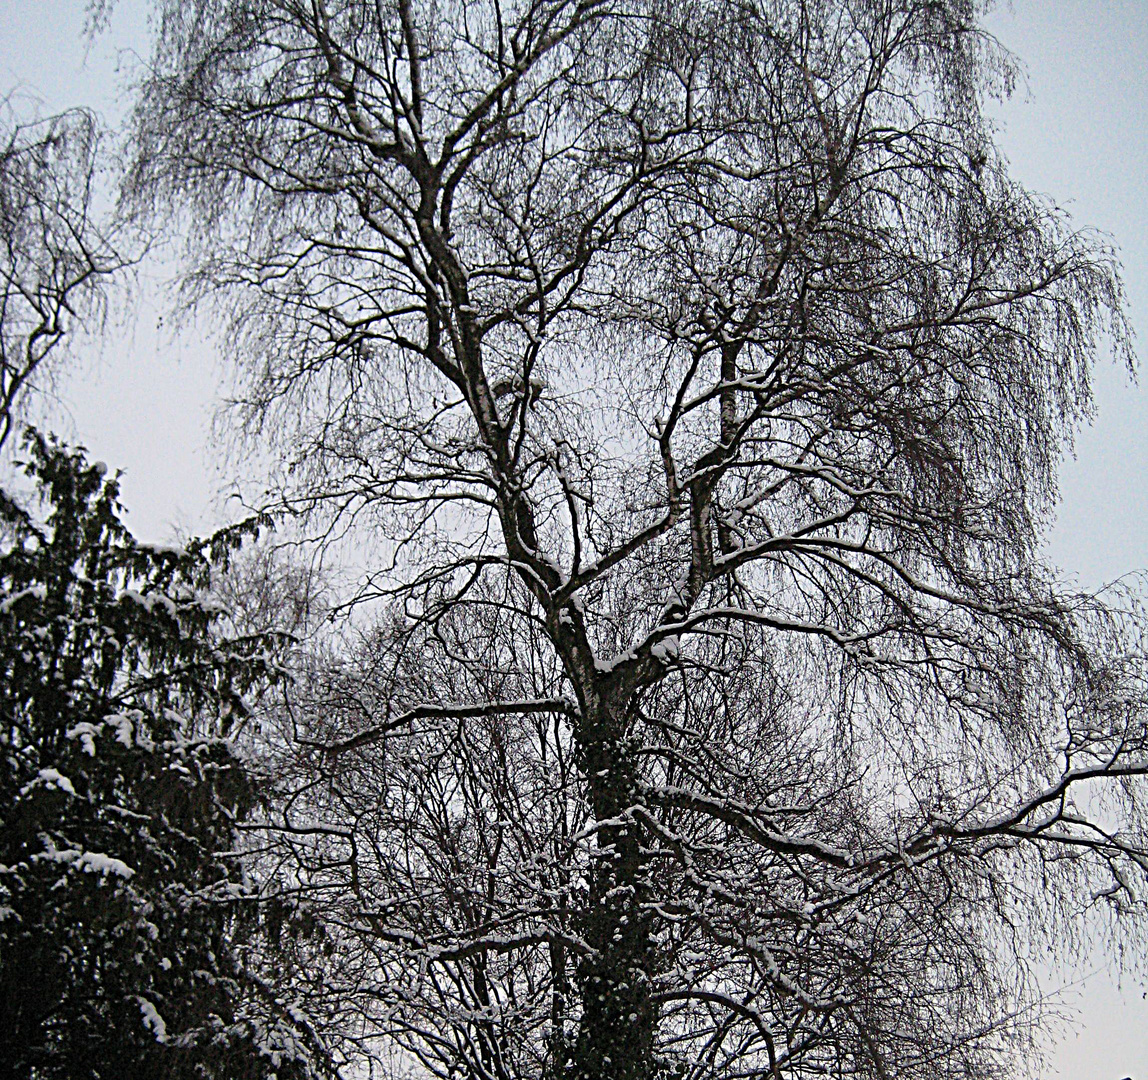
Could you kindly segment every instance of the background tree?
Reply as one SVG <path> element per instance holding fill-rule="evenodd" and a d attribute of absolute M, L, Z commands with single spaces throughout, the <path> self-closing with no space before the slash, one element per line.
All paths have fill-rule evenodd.
<path fill-rule="evenodd" d="M 186 552 L 139 546 L 120 522 L 116 481 L 77 453 L 31 433 L 26 470 L 37 486 L 38 505 L 26 510 L 7 492 L 0 494 L 0 1015 L 7 1074 L 26 1077 L 309 1077 L 326 1059 L 316 1033 L 251 954 L 259 929 L 237 848 L 237 829 L 256 797 L 247 769 L 224 736 L 246 712 L 243 695 L 276 675 L 271 635 L 225 639 L 214 630 L 219 614 L 205 596 L 210 567 L 203 544 Z"/>
<path fill-rule="evenodd" d="M 195 215 L 188 296 L 218 295 L 231 310 L 249 434 L 283 449 L 283 505 L 334 531 L 366 524 L 380 562 L 358 597 L 384 608 L 378 627 L 335 670 L 314 670 L 284 704 L 284 780 L 298 781 L 275 823 L 290 889 L 315 899 L 348 958 L 315 992 L 354 1001 L 365 1042 L 443 1076 L 987 1076 L 1004 1070 L 1029 1017 L 1028 948 L 1071 936 L 1082 909 L 1139 917 L 1146 855 L 1142 778 L 1148 767 L 1143 655 L 1136 618 L 1060 589 L 1035 557 L 1055 489 L 1056 457 L 1089 406 L 1089 369 L 1102 331 L 1131 359 L 1112 254 L 1010 180 L 982 111 L 984 96 L 1008 86 L 1009 68 L 966 0 L 768 0 L 758 4 L 538 0 L 438 3 L 164 0 L 155 67 L 140 96 L 130 197 L 153 210 L 175 204 Z"/>
<path fill-rule="evenodd" d="M 46 373 L 47 361 L 70 330 L 69 322 L 82 311 L 90 312 L 101 297 L 101 286 L 126 264 L 124 257 L 116 252 L 114 229 L 100 222 L 97 210 L 99 129 L 92 114 L 76 109 L 50 118 L 27 121 L 18 119 L 10 103 L 4 103 L 0 117 L 0 448 L 9 440 L 21 403 Z"/>

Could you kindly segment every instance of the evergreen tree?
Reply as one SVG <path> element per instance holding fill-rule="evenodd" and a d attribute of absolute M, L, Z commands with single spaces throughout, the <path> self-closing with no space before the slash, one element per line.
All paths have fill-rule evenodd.
<path fill-rule="evenodd" d="M 226 736 L 245 709 L 244 695 L 276 677 L 274 636 L 226 639 L 218 632 L 219 608 L 208 599 L 211 568 L 238 542 L 236 531 L 182 551 L 137 544 L 121 521 L 117 481 L 77 452 L 30 431 L 24 468 L 39 488 L 31 510 L 9 492 L 0 491 L 0 1025 L 5 1034 L 6 1076 L 47 1077 L 298 1077 L 314 1075 L 317 1040 L 302 1015 L 260 978 L 253 960 L 258 922 L 238 855 L 237 826 L 253 805 L 254 783 Z"/>

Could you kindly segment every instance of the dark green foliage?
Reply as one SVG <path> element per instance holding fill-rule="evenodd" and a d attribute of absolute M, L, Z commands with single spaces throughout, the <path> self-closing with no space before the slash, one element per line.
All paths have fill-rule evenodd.
<path fill-rule="evenodd" d="M 222 640 L 213 627 L 219 614 L 205 596 L 212 562 L 204 544 L 179 552 L 138 545 L 120 521 L 116 481 L 75 452 L 30 432 L 25 472 L 37 483 L 40 505 L 30 510 L 0 491 L 0 1023 L 8 1060 L 5 1075 L 32 1077 L 280 1077 L 311 1075 L 309 1035 L 298 1014 L 257 978 L 246 962 L 256 924 L 236 853 L 236 827 L 254 803 L 251 779 L 224 736 L 244 710 L 243 695 L 275 678 L 273 637 Z"/>

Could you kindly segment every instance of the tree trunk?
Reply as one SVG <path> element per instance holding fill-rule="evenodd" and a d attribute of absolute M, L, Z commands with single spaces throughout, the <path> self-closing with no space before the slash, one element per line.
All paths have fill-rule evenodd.
<path fill-rule="evenodd" d="M 649 884 L 638 824 L 627 813 L 636 801 L 636 771 L 624 738 L 611 721 L 604 722 L 583 743 L 584 764 L 596 820 L 607 823 L 598 830 L 596 858 L 582 933 L 594 952 L 580 963 L 576 973 L 582 1006 L 581 1021 L 571 1060 L 571 1076 L 577 1080 L 650 1080 L 656 1075 L 655 1036 L 658 1015 L 650 994 L 654 960 L 651 939 L 651 917 L 648 907 Z"/>

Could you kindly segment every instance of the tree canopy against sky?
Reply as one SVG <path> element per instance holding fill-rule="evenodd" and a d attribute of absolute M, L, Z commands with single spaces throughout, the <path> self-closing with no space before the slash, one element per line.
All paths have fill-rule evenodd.
<path fill-rule="evenodd" d="M 356 667 L 360 692 L 307 702 L 307 737 L 326 763 L 293 848 L 307 888 L 343 898 L 342 931 L 372 960 L 356 985 L 370 1029 L 442 1074 L 611 1076 L 781 1074 L 988 1075 L 1023 1026 L 1026 985 L 1004 959 L 1065 931 L 1081 904 L 1135 917 L 1145 851 L 1136 797 L 1146 764 L 1142 669 L 1135 619 L 1057 588 L 1035 557 L 1061 444 L 1089 407 L 1089 369 L 1102 331 L 1127 351 L 1119 282 L 1107 248 L 1009 180 L 983 116 L 983 97 L 1010 77 L 971 3 L 334 4 L 162 3 L 158 54 L 138 112 L 131 196 L 140 210 L 176 205 L 194 230 L 187 289 L 231 304 L 248 431 L 286 454 L 281 504 L 331 528 L 368 523 L 384 561 L 361 594 L 388 611 Z"/>
<path fill-rule="evenodd" d="M 992 917 L 1017 947 L 1080 900 L 1129 906 L 1136 835 L 1099 836 L 1061 798 L 1092 768 L 1108 777 L 1140 771 L 1139 669 L 1132 629 L 1091 601 L 1057 595 L 1032 557 L 1060 441 L 1087 407 L 1087 368 L 1100 318 L 1121 311 L 1108 253 L 1009 182 L 983 127 L 978 95 L 1005 73 L 964 5 L 631 7 L 394 8 L 169 4 L 163 30 L 166 62 L 145 101 L 139 196 L 197 195 L 202 245 L 192 287 L 256 286 L 235 299 L 253 421 L 297 450 L 286 500 L 324 519 L 369 521 L 391 566 L 368 590 L 398 603 L 351 664 L 304 683 L 307 731 L 328 786 L 305 807 L 334 842 L 294 846 L 306 885 L 339 902 L 364 1019 L 441 1070 L 642 1074 L 687 1063 L 703 1075 L 743 1068 L 978 1072 L 999 1055 L 1015 995 L 1001 988 Z"/>

